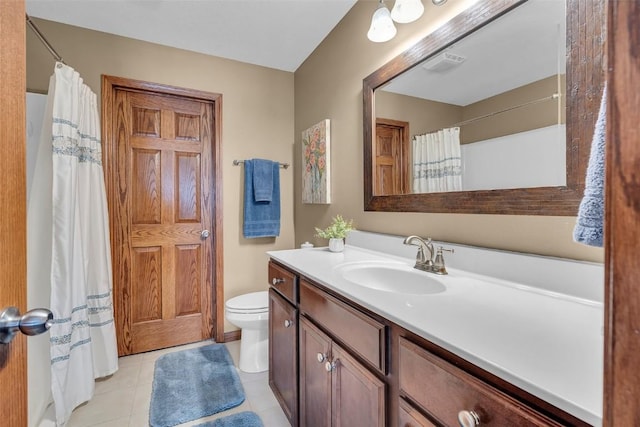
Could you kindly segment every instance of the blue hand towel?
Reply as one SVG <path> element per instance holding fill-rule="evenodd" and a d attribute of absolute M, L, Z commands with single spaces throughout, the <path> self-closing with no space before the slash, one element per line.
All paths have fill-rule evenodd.
<path fill-rule="evenodd" d="M 603 247 L 604 209 L 604 184 L 605 162 L 606 118 L 606 84 L 603 93 L 599 112 L 594 131 L 586 177 L 584 196 L 579 207 L 578 217 L 573 236 L 576 242 L 592 246 Z"/>
<path fill-rule="evenodd" d="M 252 159 L 253 168 L 253 172 L 254 200 L 257 202 L 272 202 L 273 186 L 273 176 L 280 173 L 277 169 L 274 174 L 273 162 L 274 161 L 259 159 Z"/>
<path fill-rule="evenodd" d="M 264 202 L 256 201 L 254 195 L 254 181 L 253 177 L 254 165 L 254 160 L 245 160 L 244 166 L 245 170 L 244 179 L 244 215 L 243 234 L 245 238 L 272 237 L 278 236 L 280 231 L 280 195 L 279 172 L 279 164 L 276 162 L 272 162 L 272 197 L 270 202 Z"/>

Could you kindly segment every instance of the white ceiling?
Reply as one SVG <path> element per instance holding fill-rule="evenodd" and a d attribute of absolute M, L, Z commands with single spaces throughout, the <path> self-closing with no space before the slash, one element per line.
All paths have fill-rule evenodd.
<path fill-rule="evenodd" d="M 193 51 L 291 72 L 297 69 L 352 7 L 357 0 L 81 0 L 26 0 L 27 12 L 30 16 Z M 64 46 L 53 46 L 63 58 Z"/>
<path fill-rule="evenodd" d="M 428 71 L 420 65 L 393 80 L 384 90 L 391 92 L 457 105 L 464 106 L 489 97 L 556 74 L 565 72 L 566 42 L 565 0 L 531 0 L 449 47 L 446 51 L 466 58 L 462 64 L 447 71 L 439 72 Z"/>

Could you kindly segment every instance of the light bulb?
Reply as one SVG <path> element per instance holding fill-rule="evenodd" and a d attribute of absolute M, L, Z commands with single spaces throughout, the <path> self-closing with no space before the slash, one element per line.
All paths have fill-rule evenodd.
<path fill-rule="evenodd" d="M 391 12 L 391 17 L 395 22 L 402 23 L 409 23 L 414 21 L 421 17 L 424 11 L 424 7 L 421 0 L 396 0 L 393 8 Z"/>
<path fill-rule="evenodd" d="M 371 25 L 367 35 L 368 39 L 374 42 L 385 42 L 392 39 L 396 34 L 397 31 L 394 25 L 389 11 L 382 0 L 381 0 L 379 5 L 372 17 Z"/>

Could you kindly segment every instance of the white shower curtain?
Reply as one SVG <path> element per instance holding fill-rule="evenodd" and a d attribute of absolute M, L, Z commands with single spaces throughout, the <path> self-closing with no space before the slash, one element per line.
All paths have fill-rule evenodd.
<path fill-rule="evenodd" d="M 462 191 L 462 175 L 460 141 L 460 127 L 442 129 L 432 133 L 415 136 L 413 142 L 413 183 L 412 192 L 417 193 L 455 191 Z"/>
<path fill-rule="evenodd" d="M 51 136 L 53 155 L 52 200 L 53 216 L 51 278 L 51 307 L 55 320 L 50 330 L 50 342 L 52 393 L 55 405 L 57 424 L 64 425 L 75 407 L 91 398 L 94 390 L 94 379 L 115 373 L 118 365 L 112 298 L 112 279 L 107 208 L 103 174 L 99 121 L 96 96 L 73 69 L 58 62 L 50 85 L 49 100 L 53 105 Z"/>

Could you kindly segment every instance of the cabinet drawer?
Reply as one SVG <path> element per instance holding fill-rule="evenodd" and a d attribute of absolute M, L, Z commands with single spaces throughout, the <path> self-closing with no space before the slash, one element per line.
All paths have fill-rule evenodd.
<path fill-rule="evenodd" d="M 297 295 L 296 276 L 291 272 L 270 261 L 268 268 L 268 276 L 269 284 L 294 305 L 297 303 Z"/>
<path fill-rule="evenodd" d="M 386 374 L 386 351 L 385 347 L 386 339 L 386 330 L 385 326 L 366 315 L 332 297 L 309 283 L 301 279 L 300 286 L 300 310 L 326 329 L 335 337 L 381 372 Z"/>
<path fill-rule="evenodd" d="M 473 411 L 479 417 L 481 426 L 560 426 L 558 424 L 531 409 L 526 407 L 521 403 L 448 363 L 407 340 L 400 338 L 399 353 L 399 383 L 401 395 L 409 397 L 442 424 L 446 426 L 458 426 L 458 412 L 463 411 Z"/>
<path fill-rule="evenodd" d="M 398 416 L 399 418 L 398 427 L 438 427 L 430 421 L 404 400 L 400 398 L 399 412 Z"/>

